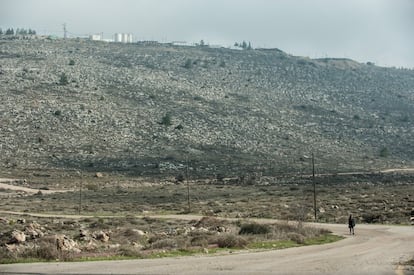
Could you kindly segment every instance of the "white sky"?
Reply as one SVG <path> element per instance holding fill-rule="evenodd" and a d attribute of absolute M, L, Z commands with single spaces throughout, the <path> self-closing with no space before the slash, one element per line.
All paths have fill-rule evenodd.
<path fill-rule="evenodd" d="M 313 57 L 346 57 L 362 62 L 370 61 L 382 66 L 390 66 L 414 68 L 414 0 L 227 0 L 0 0 L 0 28 L 31 28 L 42 34 L 63 34 L 62 24 L 66 22 L 69 33 L 80 35 L 85 35 L 103 32 L 106 38 L 111 38 L 115 32 L 133 33 L 136 40 L 157 40 L 163 42 L 176 41 L 199 42 L 202 38 L 206 43 L 215 44 L 232 45 L 236 42 L 251 41 L 253 47 L 276 47 L 290 54 Z"/>

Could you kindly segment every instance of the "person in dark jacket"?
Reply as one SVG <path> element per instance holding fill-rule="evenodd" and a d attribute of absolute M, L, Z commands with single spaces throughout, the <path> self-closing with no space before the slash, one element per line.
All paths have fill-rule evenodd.
<path fill-rule="evenodd" d="M 350 234 L 354 235 L 355 220 L 352 216 L 352 215 L 349 216 L 348 225 L 350 233 Z"/>

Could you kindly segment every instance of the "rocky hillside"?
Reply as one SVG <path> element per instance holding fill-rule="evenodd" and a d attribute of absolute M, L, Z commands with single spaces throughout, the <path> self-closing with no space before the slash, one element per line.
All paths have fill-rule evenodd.
<path fill-rule="evenodd" d="M 312 59 L 292 56 L 276 49 L 242 51 L 204 47 L 177 47 L 172 45 L 151 43 L 125 44 L 95 42 L 77 39 L 59 40 L 38 39 L 28 40 L 0 40 L 0 128 L 1 148 L 0 171 L 71 169 L 106 172 L 117 172 L 132 175 L 162 175 L 184 173 L 187 159 L 193 175 L 207 176 L 218 175 L 240 175 L 256 172 L 265 174 L 309 172 L 309 156 L 314 152 L 318 172 L 366 171 L 389 167 L 414 167 L 414 70 L 383 68 L 346 59 Z"/>

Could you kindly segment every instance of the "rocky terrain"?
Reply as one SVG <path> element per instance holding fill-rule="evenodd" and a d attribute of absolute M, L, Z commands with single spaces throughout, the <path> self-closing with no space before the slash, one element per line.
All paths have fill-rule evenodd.
<path fill-rule="evenodd" d="M 147 176 L 177 175 L 185 172 L 187 163 L 192 176 L 237 175 L 257 172 L 268 175 L 284 173 L 309 173 L 309 158 L 314 151 L 317 169 L 320 173 L 377 170 L 385 168 L 414 167 L 414 70 L 379 67 L 346 59 L 311 59 L 289 55 L 277 49 L 234 50 L 204 47 L 180 47 L 167 44 L 149 43 L 119 44 L 76 39 L 60 40 L 45 39 L 11 40 L 2 37 L 0 41 L 0 129 L 1 148 L 0 169 L 6 171 L 53 171 L 77 169 L 94 172 L 114 172 L 128 175 Z"/>

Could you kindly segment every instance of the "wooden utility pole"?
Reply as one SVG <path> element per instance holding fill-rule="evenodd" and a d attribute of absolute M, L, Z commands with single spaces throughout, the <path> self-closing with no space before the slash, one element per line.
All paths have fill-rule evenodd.
<path fill-rule="evenodd" d="M 79 210 L 78 208 L 79 215 L 81 214 L 82 202 L 82 172 L 78 171 L 78 172 L 80 176 L 80 182 L 79 197 Z"/>
<path fill-rule="evenodd" d="M 312 151 L 312 173 L 313 185 L 314 201 L 314 215 L 315 221 L 317 221 L 317 217 L 316 200 L 316 189 L 315 172 L 314 157 L 314 153 Z"/>
<path fill-rule="evenodd" d="M 189 177 L 189 167 L 188 158 L 187 156 L 186 163 L 186 174 L 187 190 L 187 197 L 188 209 L 188 213 L 192 212 L 191 211 L 190 198 L 190 194 Z"/>
<path fill-rule="evenodd" d="M 67 35 L 66 23 L 64 23 L 63 26 L 64 39 L 67 39 L 68 36 Z"/>

